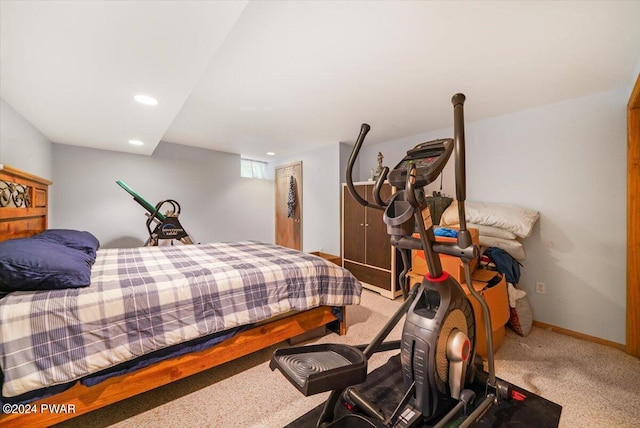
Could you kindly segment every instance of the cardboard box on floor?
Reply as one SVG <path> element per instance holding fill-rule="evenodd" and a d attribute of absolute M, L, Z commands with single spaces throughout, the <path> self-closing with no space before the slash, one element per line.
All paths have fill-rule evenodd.
<path fill-rule="evenodd" d="M 461 284 L 466 282 L 462 261 L 457 257 L 440 254 L 440 258 L 443 270 L 447 272 Z M 422 250 L 412 250 L 412 270 L 414 273 L 423 274 L 423 275 L 428 273 L 428 269 L 424 253 Z M 479 246 L 479 231 L 475 228 L 469 228 L 472 240 L 474 244 Z M 456 242 L 457 238 L 444 237 L 436 236 L 436 241 L 441 242 Z M 471 272 L 473 273 L 477 265 L 477 260 L 472 260 L 470 263 Z M 419 234 L 414 234 L 414 237 L 419 237 Z"/>
<path fill-rule="evenodd" d="M 475 271 L 472 277 L 473 286 L 476 291 L 480 292 L 486 301 L 490 311 L 493 335 L 493 347 L 494 353 L 498 350 L 504 341 L 505 333 L 505 324 L 508 322 L 510 314 L 505 277 L 503 275 L 499 283 L 491 287 L 487 287 L 487 283 L 493 279 L 496 275 L 500 275 L 498 272 L 479 269 Z M 473 307 L 476 320 L 476 352 L 485 358 L 487 354 L 487 347 L 484 318 L 483 312 L 479 302 L 471 295 L 467 288 L 466 284 L 460 284 L 469 298 Z M 409 271 L 408 279 L 412 288 L 414 284 L 422 282 L 424 275 Z"/>

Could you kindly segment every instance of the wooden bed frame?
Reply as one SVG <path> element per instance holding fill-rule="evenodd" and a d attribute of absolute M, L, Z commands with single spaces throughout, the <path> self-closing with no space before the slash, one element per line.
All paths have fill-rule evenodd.
<path fill-rule="evenodd" d="M 131 373 L 114 377 L 90 388 L 78 383 L 68 390 L 30 404 L 37 412 L 18 414 L 0 414 L 0 426 L 5 427 L 49 426 L 203 371 L 233 360 L 326 325 L 339 334 L 346 334 L 346 314 L 343 306 L 343 322 L 338 321 L 331 307 L 320 307 L 307 311 L 294 313 L 286 317 L 260 324 L 206 350 L 168 359 Z M 0 241 L 13 238 L 28 237 L 47 229 L 48 188 L 50 181 L 0 163 Z M 72 413 L 57 413 L 41 410 L 50 408 L 41 405 L 62 405 Z"/>

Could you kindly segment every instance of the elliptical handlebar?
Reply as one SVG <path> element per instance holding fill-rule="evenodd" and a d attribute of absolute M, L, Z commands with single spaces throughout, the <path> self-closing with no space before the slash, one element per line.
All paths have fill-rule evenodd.
<path fill-rule="evenodd" d="M 416 179 L 417 175 L 417 168 L 415 164 L 411 163 L 408 168 L 408 172 L 406 182 L 406 194 L 407 200 L 411 206 L 415 209 L 420 209 L 418 201 L 416 197 L 415 188 Z"/>
<path fill-rule="evenodd" d="M 452 103 L 454 110 L 454 142 L 455 164 L 456 199 L 458 203 L 458 211 L 461 231 L 467 231 L 465 210 L 466 188 L 466 175 L 465 142 L 464 119 L 463 106 L 466 99 L 465 95 L 461 93 L 457 93 L 452 98 Z"/>
<path fill-rule="evenodd" d="M 388 204 L 387 202 L 383 201 L 380 195 L 382 186 L 387 178 L 389 172 L 389 168 L 386 166 L 384 166 L 383 169 L 374 186 L 373 192 L 373 196 L 376 203 L 381 209 L 385 209 Z"/>
<path fill-rule="evenodd" d="M 473 245 L 470 234 L 467 229 L 465 210 L 466 188 L 466 173 L 464 120 L 463 105 L 466 99 L 463 94 L 457 93 L 452 98 L 452 102 L 454 110 L 454 140 L 455 162 L 456 195 L 460 228 L 457 241 L 458 247 L 465 249 L 471 249 L 470 255 L 476 259 L 478 250 L 477 246 Z M 479 303 L 481 307 L 485 321 L 485 328 L 487 347 L 487 352 L 488 374 L 487 385 L 496 388 L 495 366 L 494 362 L 493 345 L 493 337 L 490 312 L 486 301 L 474 287 L 468 287 L 471 294 Z M 468 255 L 466 261 L 463 257 L 465 277 L 468 284 L 471 282 L 471 272 L 469 266 L 469 259 Z M 480 407 L 484 406 L 485 408 L 490 405 L 491 400 L 488 397 Z"/>
<path fill-rule="evenodd" d="M 349 158 L 346 173 L 346 183 L 350 194 L 358 203 L 364 206 L 384 210 L 388 204 L 381 199 L 380 192 L 389 171 L 389 167 L 384 167 L 380 176 L 377 180 L 374 187 L 373 194 L 375 204 L 369 202 L 360 196 L 360 194 L 355 189 L 352 175 L 355 162 L 367 134 L 371 130 L 370 125 L 363 123 L 361 127 L 360 133 Z"/>

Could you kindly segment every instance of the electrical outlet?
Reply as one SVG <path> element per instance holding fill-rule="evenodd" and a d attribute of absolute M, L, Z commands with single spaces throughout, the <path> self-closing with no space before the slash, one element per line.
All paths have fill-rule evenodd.
<path fill-rule="evenodd" d="M 537 294 L 545 294 L 547 293 L 546 284 L 545 284 L 541 282 L 536 282 L 535 286 L 535 290 Z"/>

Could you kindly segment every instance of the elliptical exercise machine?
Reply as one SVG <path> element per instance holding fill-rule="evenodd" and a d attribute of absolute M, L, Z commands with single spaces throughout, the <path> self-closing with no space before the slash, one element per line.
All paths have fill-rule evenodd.
<path fill-rule="evenodd" d="M 314 345 L 276 350 L 269 365 L 272 370 L 278 368 L 287 379 L 306 396 L 332 390 L 317 421 L 317 427 L 390 427 L 443 426 L 463 412 L 466 417 L 460 426 L 465 427 L 472 425 L 494 404 L 510 397 L 509 384 L 495 378 L 491 319 L 488 307 L 482 296 L 471 286 L 468 290 L 480 304 L 484 315 L 487 346 L 488 374 L 482 371 L 482 361 L 475 356 L 476 325 L 473 307 L 459 283 L 443 270 L 438 253 L 461 257 L 467 284 L 472 284 L 469 262 L 478 256 L 478 248 L 473 244 L 466 226 L 465 207 L 465 144 L 463 106 L 465 99 L 464 94 L 455 94 L 452 99 L 454 114 L 454 137 L 422 143 L 411 149 L 394 169 L 384 168 L 373 189 L 374 204 L 368 202 L 359 195 L 353 185 L 352 172 L 354 164 L 370 127 L 364 123 L 349 160 L 346 175 L 347 187 L 356 201 L 363 205 L 384 210 L 383 218 L 392 244 L 400 251 L 405 268 L 399 279 L 405 301 L 369 345 L 357 346 L 330 344 Z M 423 219 L 422 212 L 427 206 L 423 188 L 436 179 L 455 150 L 456 193 L 460 222 L 457 242 L 436 242 L 432 223 Z M 367 361 L 375 353 L 399 348 L 404 388 L 402 398 L 391 414 L 387 415 L 354 386 L 367 380 Z M 421 282 L 409 290 L 405 283 L 411 249 L 424 250 L 429 272 Z M 384 342 L 386 338 L 406 313 L 406 317 L 401 340 Z M 349 408 L 357 408 L 361 414 L 351 413 L 335 420 L 335 406 L 342 399 Z M 484 397 L 476 406 L 475 393 L 465 387 L 476 381 L 484 382 Z M 381 200 L 380 191 L 386 178 L 398 190 L 386 201 Z M 417 229 L 420 239 L 412 236 Z"/>

